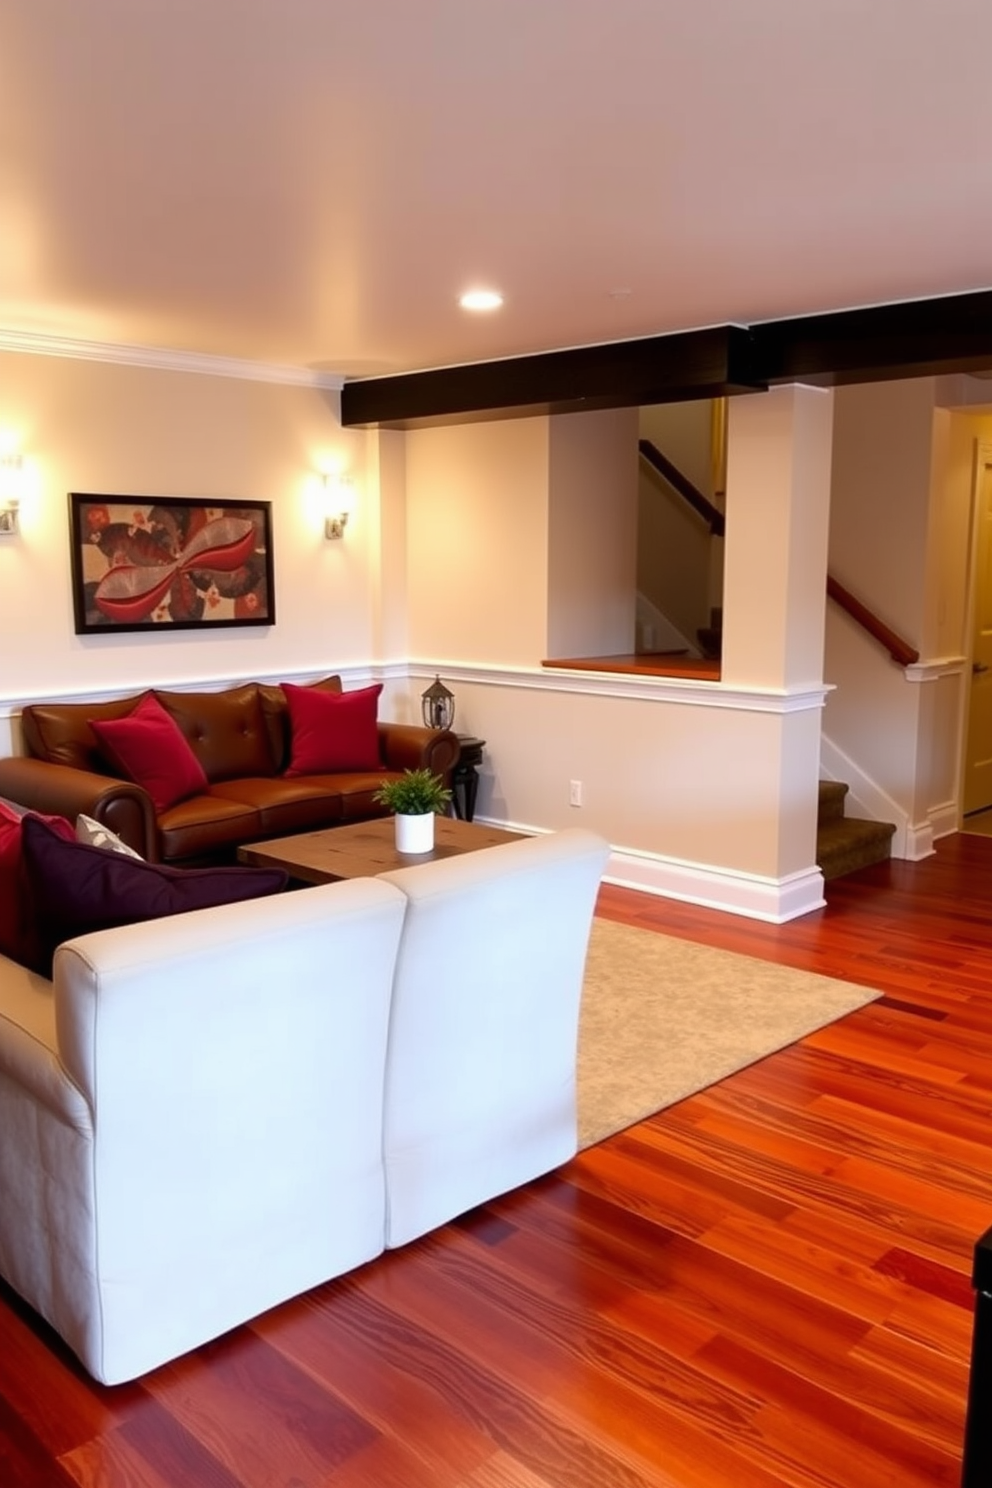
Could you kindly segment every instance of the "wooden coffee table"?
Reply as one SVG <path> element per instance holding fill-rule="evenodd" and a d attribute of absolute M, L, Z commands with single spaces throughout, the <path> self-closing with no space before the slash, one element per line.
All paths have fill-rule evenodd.
<path fill-rule="evenodd" d="M 479 824 L 441 816 L 436 817 L 434 850 L 424 854 L 400 854 L 394 846 L 395 821 L 390 817 L 325 829 L 243 846 L 238 850 L 239 862 L 255 866 L 283 868 L 293 879 L 312 884 L 375 875 L 397 869 L 452 857 L 484 848 L 521 839 L 521 834 Z"/>

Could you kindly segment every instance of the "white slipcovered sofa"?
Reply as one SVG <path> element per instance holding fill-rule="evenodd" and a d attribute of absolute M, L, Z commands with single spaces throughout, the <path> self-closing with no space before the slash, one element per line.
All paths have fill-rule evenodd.
<path fill-rule="evenodd" d="M 300 1292 L 345 1272 L 464 1210 L 554 1167 L 576 1151 L 575 1062 L 579 1000 L 592 911 L 608 847 L 591 833 L 576 831 L 497 847 L 375 878 L 315 887 L 80 936 L 56 950 L 52 981 L 0 955 L 0 1275 L 53 1326 L 96 1379 L 111 1384 L 134 1378 Z"/>
<path fill-rule="evenodd" d="M 591 832 L 572 830 L 384 874 L 384 881 L 401 889 L 408 900 L 393 989 L 385 1087 L 384 1148 L 387 1199 L 386 1244 L 397 1247 L 475 1206 L 567 1161 L 577 1150 L 576 1059 L 581 992 L 590 927 L 609 845 Z"/>

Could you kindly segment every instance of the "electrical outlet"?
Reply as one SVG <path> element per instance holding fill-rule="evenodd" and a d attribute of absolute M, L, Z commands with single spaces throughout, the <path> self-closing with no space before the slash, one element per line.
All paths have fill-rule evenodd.
<path fill-rule="evenodd" d="M 577 780 L 570 781 L 570 805 L 573 807 L 582 807 L 582 782 Z"/>

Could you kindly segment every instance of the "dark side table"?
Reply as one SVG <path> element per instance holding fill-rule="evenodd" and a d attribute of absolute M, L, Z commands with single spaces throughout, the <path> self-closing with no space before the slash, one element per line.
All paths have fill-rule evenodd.
<path fill-rule="evenodd" d="M 452 801 L 455 817 L 470 823 L 473 819 L 478 786 L 478 767 L 481 763 L 485 741 L 472 736 L 458 735 L 461 751 L 451 777 Z"/>
<path fill-rule="evenodd" d="M 976 1242 L 972 1278 L 976 1293 L 961 1488 L 983 1488 L 992 1483 L 992 1327 L 992 1228 Z"/>

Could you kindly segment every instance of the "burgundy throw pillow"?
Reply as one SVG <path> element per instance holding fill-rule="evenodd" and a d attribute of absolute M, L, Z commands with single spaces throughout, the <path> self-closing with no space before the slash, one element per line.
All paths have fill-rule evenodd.
<path fill-rule="evenodd" d="M 203 769 L 178 725 L 157 700 L 150 694 L 144 697 L 128 716 L 114 720 L 89 720 L 89 724 L 109 762 L 127 778 L 145 789 L 151 797 L 157 812 L 162 812 L 179 801 L 207 790 L 208 782 Z"/>
<path fill-rule="evenodd" d="M 63 941 L 88 932 L 170 916 L 182 912 L 266 896 L 284 889 L 289 879 L 284 870 L 241 867 L 182 869 L 153 864 L 65 838 L 43 819 L 27 817 L 22 830 L 23 858 L 31 906 L 40 937 L 40 951 L 33 969 L 50 976 L 54 949 Z"/>
<path fill-rule="evenodd" d="M 284 683 L 291 734 L 291 760 L 284 773 L 288 776 L 376 770 L 381 767 L 377 722 L 378 700 L 382 690 L 381 683 L 366 688 L 337 693 Z"/>
<path fill-rule="evenodd" d="M 23 823 L 30 814 L 15 806 L 0 801 L 0 952 L 22 965 L 35 968 L 39 959 L 39 938 L 31 910 L 31 902 L 23 860 L 22 839 Z M 74 836 L 71 824 L 60 816 L 41 817 L 59 837 L 69 840 Z"/>

